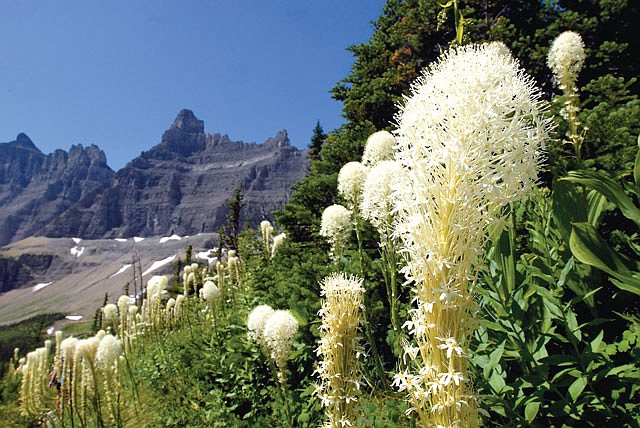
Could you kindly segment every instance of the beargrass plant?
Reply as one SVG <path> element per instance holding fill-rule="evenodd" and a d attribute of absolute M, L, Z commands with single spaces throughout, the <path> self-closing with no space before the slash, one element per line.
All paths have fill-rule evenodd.
<path fill-rule="evenodd" d="M 391 324 L 397 339 L 400 336 L 399 302 L 400 304 L 398 277 L 398 270 L 399 260 L 395 241 L 393 235 L 395 223 L 394 216 L 394 206 L 392 202 L 394 189 L 401 184 L 403 169 L 399 163 L 392 160 L 383 160 L 372 166 L 363 187 L 360 209 L 363 218 L 371 223 L 378 230 L 380 251 L 382 258 L 382 272 L 385 282 L 387 298 L 389 302 Z M 390 141 L 386 137 L 384 141 Z"/>
<path fill-rule="evenodd" d="M 292 349 L 294 337 L 298 331 L 299 323 L 289 310 L 273 310 L 269 305 L 259 305 L 250 312 L 247 321 L 248 337 L 257 342 L 268 359 L 273 372 L 280 386 L 280 399 L 278 403 L 284 409 L 283 426 L 294 427 L 294 422 L 289 403 L 289 396 L 287 382 L 287 365 Z"/>
<path fill-rule="evenodd" d="M 322 214 L 321 226 L 319 232 L 321 236 L 325 237 L 331 246 L 331 256 L 339 270 L 342 256 L 351 234 L 352 228 L 352 212 L 342 205 L 335 204 L 325 208 Z"/>
<path fill-rule="evenodd" d="M 394 147 L 396 143 L 395 139 L 391 133 L 387 131 L 378 131 L 368 136 L 362 156 L 362 163 L 365 167 L 370 168 L 383 161 L 393 160 L 394 152 Z"/>
<path fill-rule="evenodd" d="M 557 84 L 564 96 L 563 106 L 560 110 L 560 115 L 570 125 L 567 133 L 568 143 L 573 145 L 578 165 L 581 165 L 581 150 L 587 128 L 581 131 L 578 116 L 580 108 L 579 92 L 577 82 L 578 76 L 585 62 L 585 48 L 581 35 L 573 31 L 565 31 L 555 38 L 548 52 L 547 63 L 555 76 Z"/>
<path fill-rule="evenodd" d="M 274 229 L 271 223 L 267 220 L 263 220 L 260 224 L 261 231 L 264 250 L 264 256 L 267 261 L 269 259 L 272 251 L 271 248 L 271 239 Z"/>
<path fill-rule="evenodd" d="M 360 332 L 362 320 L 364 287 L 362 279 L 338 273 L 326 277 L 321 283 L 321 296 L 325 299 L 319 313 L 322 319 L 320 330 L 321 340 L 316 352 L 320 359 L 317 364 L 316 372 L 320 380 L 315 392 L 321 399 L 327 419 L 324 427 L 335 428 L 347 426 L 355 426 L 358 418 L 358 406 L 362 377 L 359 364 L 364 355 L 364 349 L 361 342 Z"/>
<path fill-rule="evenodd" d="M 488 225 L 506 225 L 504 217 L 512 203 L 527 197 L 536 184 L 542 144 L 547 137 L 549 123 L 543 116 L 544 109 L 535 86 L 502 43 L 458 47 L 448 52 L 418 79 L 398 116 L 396 159 L 405 167 L 404 184 L 397 190 L 395 202 L 399 220 L 395 234 L 402 242 L 401 250 L 406 256 L 405 276 L 413 283 L 416 304 L 406 325 L 412 338 L 404 352 L 410 360 L 410 367 L 394 376 L 394 385 L 405 394 L 420 426 L 473 427 L 478 425 L 478 402 L 468 368 L 470 339 L 477 323 L 474 284 L 482 264 Z"/>

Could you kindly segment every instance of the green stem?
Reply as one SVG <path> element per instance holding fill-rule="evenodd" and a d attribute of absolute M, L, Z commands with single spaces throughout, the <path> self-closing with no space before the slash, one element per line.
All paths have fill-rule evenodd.
<path fill-rule="evenodd" d="M 364 324 L 365 328 L 365 333 L 370 346 L 378 375 L 380 378 L 385 389 L 388 389 L 388 383 L 386 375 L 379 352 L 378 351 L 374 336 L 371 330 L 371 324 L 367 319 L 367 312 L 363 311 Z M 364 261 L 364 256 L 360 228 L 360 216 L 356 205 L 354 205 L 353 214 L 355 219 L 354 224 L 358 248 L 361 279 L 365 280 Z"/>

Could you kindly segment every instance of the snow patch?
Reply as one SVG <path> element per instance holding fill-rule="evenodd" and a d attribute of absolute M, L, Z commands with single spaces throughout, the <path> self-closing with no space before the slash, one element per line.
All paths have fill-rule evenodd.
<path fill-rule="evenodd" d="M 48 282 L 46 283 L 39 283 L 32 287 L 32 292 L 35 292 L 46 287 L 51 284 L 52 284 L 52 282 Z"/>
<path fill-rule="evenodd" d="M 124 264 L 116 273 L 113 274 L 108 278 L 112 278 L 124 272 L 132 266 L 131 264 Z"/>
<path fill-rule="evenodd" d="M 159 243 L 164 243 L 170 240 L 181 240 L 182 238 L 182 237 L 175 234 L 171 235 L 173 236 L 168 237 L 164 237 L 160 239 Z"/>
<path fill-rule="evenodd" d="M 47 335 L 51 336 L 52 335 L 53 335 L 55 331 L 55 327 L 53 326 L 52 326 L 47 329 Z"/>
<path fill-rule="evenodd" d="M 201 252 L 196 253 L 196 257 L 203 260 L 207 260 L 207 261 L 209 265 L 218 261 L 217 256 L 211 256 L 211 254 L 217 254 L 218 248 L 214 248 L 209 250 Z"/>
<path fill-rule="evenodd" d="M 146 238 L 140 237 L 134 237 L 133 240 L 134 238 L 134 242 L 137 242 L 135 243 L 143 241 Z"/>
<path fill-rule="evenodd" d="M 78 321 L 82 319 L 84 317 L 81 315 L 68 315 L 64 318 L 73 321 Z"/>
<path fill-rule="evenodd" d="M 176 257 L 175 255 L 174 255 L 159 261 L 155 261 L 146 271 L 142 273 L 142 276 L 144 276 L 173 261 Z"/>
<path fill-rule="evenodd" d="M 79 258 L 84 252 L 85 251 L 85 247 L 80 247 L 76 246 L 70 249 L 70 254 Z"/>
<path fill-rule="evenodd" d="M 127 239 L 125 238 L 115 238 L 114 240 L 118 242 L 127 242 Z"/>
<path fill-rule="evenodd" d="M 77 244 L 83 240 L 80 238 L 72 238 L 73 241 Z"/>

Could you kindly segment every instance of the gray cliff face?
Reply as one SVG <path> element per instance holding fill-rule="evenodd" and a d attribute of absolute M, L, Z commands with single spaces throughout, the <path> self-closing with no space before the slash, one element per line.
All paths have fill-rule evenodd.
<path fill-rule="evenodd" d="M 59 264 L 58 257 L 47 254 L 23 254 L 16 258 L 6 257 L 0 256 L 0 294 L 10 290 L 31 285 L 38 280 L 42 280 L 51 268 L 55 268 L 58 274 L 69 273 L 64 270 L 61 270 Z"/>
<path fill-rule="evenodd" d="M 88 239 L 178 234 L 182 236 L 215 231 L 226 221 L 227 208 L 226 201 L 232 198 L 235 189 L 241 187 L 246 204 L 240 224 L 248 223 L 255 225 L 269 216 L 273 210 L 281 207 L 288 197 L 292 185 L 306 174 L 307 153 L 291 146 L 286 131 L 282 131 L 262 144 L 234 142 L 226 135 L 204 133 L 204 121 L 198 120 L 190 110 L 182 110 L 169 130 L 163 134 L 161 143 L 131 161 L 111 179 L 110 184 L 97 191 L 84 194 L 77 202 L 42 230 L 45 235 L 51 237 L 76 236 Z"/>
<path fill-rule="evenodd" d="M 75 204 L 86 195 L 97 191 L 109 183 L 115 174 L 107 165 L 105 154 L 96 146 L 84 147 L 80 145 L 72 146 L 69 152 L 58 150 L 48 155 L 43 154 L 24 133 L 20 133 L 14 142 L 0 143 L 0 245 L 19 240 L 40 233 L 44 227 Z"/>

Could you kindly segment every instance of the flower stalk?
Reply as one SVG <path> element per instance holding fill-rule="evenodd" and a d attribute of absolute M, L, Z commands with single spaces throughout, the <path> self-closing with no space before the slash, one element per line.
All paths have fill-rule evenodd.
<path fill-rule="evenodd" d="M 521 71 L 517 62 L 502 43 L 459 47 L 446 54 L 419 79 L 397 118 L 398 123 L 396 157 L 404 169 L 403 184 L 395 191 L 393 200 L 399 223 L 393 236 L 401 241 L 401 251 L 406 257 L 405 276 L 413 284 L 416 306 L 410 311 L 411 319 L 404 324 L 413 340 L 404 345 L 409 368 L 395 375 L 394 384 L 398 390 L 405 393 L 421 425 L 425 427 L 438 426 L 477 427 L 479 406 L 468 371 L 470 338 L 475 328 L 474 283 L 483 260 L 489 225 L 507 225 L 504 216 L 508 206 L 527 197 L 535 186 L 542 144 L 548 134 L 549 122 L 543 116 L 544 107 L 531 79 Z"/>

